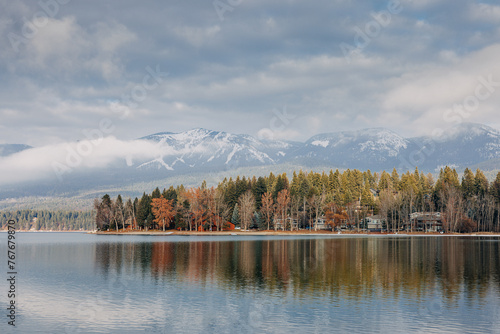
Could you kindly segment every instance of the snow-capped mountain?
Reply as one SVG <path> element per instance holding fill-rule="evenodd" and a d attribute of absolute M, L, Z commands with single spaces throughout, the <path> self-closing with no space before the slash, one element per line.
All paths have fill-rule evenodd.
<path fill-rule="evenodd" d="M 500 157 L 500 132 L 485 125 L 466 123 L 447 130 L 441 137 L 425 137 L 405 138 L 394 132 L 383 128 L 377 128 L 319 134 L 312 137 L 304 143 L 266 140 L 260 140 L 248 135 L 239 135 L 202 129 L 195 129 L 179 133 L 160 133 L 141 138 L 157 143 L 165 153 L 154 160 L 146 161 L 137 166 L 139 170 L 168 170 L 174 173 L 194 171 L 216 171 L 233 169 L 237 167 L 263 166 L 285 163 L 298 164 L 308 167 L 325 166 L 335 168 L 350 168 L 379 170 L 396 168 L 401 169 L 411 169 L 417 166 L 421 169 L 432 172 L 444 164 L 463 168 Z"/>
<path fill-rule="evenodd" d="M 290 151 L 296 149 L 297 144 L 280 141 L 260 141 L 248 135 L 239 135 L 198 128 L 184 132 L 178 133 L 167 132 L 154 134 L 139 139 L 154 141 L 164 154 L 159 155 L 156 159 L 144 162 L 139 165 L 138 169 L 150 169 L 185 170 L 207 170 L 212 171 L 222 169 L 232 169 L 239 167 L 270 165 L 280 163 L 285 159 Z"/>
<path fill-rule="evenodd" d="M 412 146 L 411 141 L 402 137 L 394 132 L 381 128 L 375 128 L 356 131 L 349 131 L 321 134 L 312 137 L 296 152 L 295 159 L 306 162 L 312 165 L 332 165 L 337 167 L 356 168 L 363 168 L 363 166 L 368 166 L 365 168 L 372 168 L 384 165 L 394 164 L 399 154 Z"/>
<path fill-rule="evenodd" d="M 500 131 L 484 125 L 471 123 L 463 123 L 445 131 L 438 137 L 422 137 L 411 139 L 418 147 L 423 147 L 428 152 L 429 160 L 424 166 L 432 167 L 433 166 L 454 165 L 463 168 L 486 161 L 500 158 Z"/>
<path fill-rule="evenodd" d="M 276 171 L 309 168 L 319 170 L 346 168 L 376 171 L 398 169 L 401 173 L 418 167 L 421 171 L 434 173 L 443 165 L 454 166 L 460 173 L 467 167 L 480 168 L 484 170 L 500 170 L 500 131 L 487 126 L 476 124 L 462 124 L 445 131 L 441 137 L 425 137 L 405 138 L 392 131 L 380 128 L 328 133 L 313 136 L 304 143 L 258 139 L 251 136 L 201 129 L 195 129 L 179 133 L 163 132 L 127 142 L 110 139 L 95 151 L 96 155 L 91 157 L 93 164 L 79 165 L 64 174 L 64 182 L 58 182 L 52 169 L 48 172 L 50 176 L 32 182 L 2 186 L 0 190 L 0 198 L 53 194 L 102 188 L 121 189 L 140 182 L 161 185 L 164 180 L 175 177 L 179 183 L 192 182 L 209 178 L 239 174 L 252 175 L 256 173 L 267 174 L 270 169 Z M 27 145 L 0 145 L 0 159 L 15 159 L 15 153 L 28 149 Z M 53 151 L 42 148 L 33 148 L 33 162 L 46 152 L 52 152 L 48 159 L 50 163 L 59 156 Z M 108 159 L 109 154 L 116 154 L 115 158 L 109 158 L 109 163 L 102 164 L 100 159 Z M 64 162 L 68 152 L 64 151 L 58 161 Z M 105 145 L 122 150 L 116 153 Z M 100 150 L 107 153 L 99 155 Z M 8 160 L 7 167 L 13 162 Z M 22 162 L 27 159 L 23 155 Z"/>

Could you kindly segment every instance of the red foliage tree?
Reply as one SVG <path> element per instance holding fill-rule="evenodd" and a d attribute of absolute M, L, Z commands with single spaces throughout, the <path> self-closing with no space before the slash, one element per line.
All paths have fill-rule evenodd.
<path fill-rule="evenodd" d="M 175 212 L 172 200 L 168 200 L 163 197 L 159 197 L 161 198 L 156 198 L 152 199 L 152 211 L 155 218 L 154 222 L 163 227 L 163 231 L 165 231 L 165 226 L 169 227 L 171 222 L 175 215 Z"/>

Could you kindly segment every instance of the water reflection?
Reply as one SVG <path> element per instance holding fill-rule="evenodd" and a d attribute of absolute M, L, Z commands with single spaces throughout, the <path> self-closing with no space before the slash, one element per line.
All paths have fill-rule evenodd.
<path fill-rule="evenodd" d="M 247 289 L 260 289 L 273 293 L 290 293 L 296 296 L 312 296 L 320 293 L 333 296 L 358 300 L 373 296 L 396 296 L 403 294 L 416 300 L 440 290 L 447 303 L 452 304 L 463 293 L 479 300 L 486 297 L 492 287 L 500 292 L 500 252 L 498 239 L 448 237 L 444 238 L 369 238 L 235 241 L 125 243 L 97 243 L 95 252 L 96 256 L 95 263 L 100 273 L 105 276 L 111 272 L 126 272 L 141 277 L 151 277 L 157 281 L 166 280 L 187 284 L 207 285 L 230 290 Z"/>
<path fill-rule="evenodd" d="M 63 333 L 112 332 L 120 333 L 149 332 L 172 333 L 274 333 L 365 332 L 500 332 L 500 238 L 421 237 L 313 238 L 263 237 L 181 237 L 97 236 L 81 234 L 54 234 L 26 233 L 19 236 L 19 262 L 22 266 L 19 283 L 19 332 Z M 1 291 L 6 291 L 5 283 L 0 282 Z M 6 252 L 5 245 L 0 243 L 0 251 Z M 0 333 L 6 332 L 0 323 Z"/>

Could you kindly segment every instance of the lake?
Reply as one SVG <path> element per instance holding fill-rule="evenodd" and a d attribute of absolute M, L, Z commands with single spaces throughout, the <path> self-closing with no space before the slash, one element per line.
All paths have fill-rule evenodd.
<path fill-rule="evenodd" d="M 482 333 L 500 333 L 500 237 L 438 236 L 421 237 L 279 236 L 107 236 L 78 233 L 17 233 L 17 315 L 15 332 L 7 325 L 5 297 L 8 291 L 6 264 L 2 264 L 1 292 L 3 313 L 0 333 L 132 333 L 141 331 L 163 333 L 322 333 L 326 332 L 443 333 L 471 332 Z M 6 233 L 1 233 L 1 254 L 6 258 Z"/>

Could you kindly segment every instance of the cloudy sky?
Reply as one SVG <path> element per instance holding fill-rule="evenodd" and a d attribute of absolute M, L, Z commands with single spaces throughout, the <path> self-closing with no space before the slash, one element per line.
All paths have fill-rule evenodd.
<path fill-rule="evenodd" d="M 329 0 L 298 1 L 294 0 L 250 0 L 88 1 L 63 0 L 18 1 L 0 0 L 0 143 L 21 143 L 34 146 L 53 145 L 85 138 L 84 131 L 100 129 L 103 119 L 112 123 L 110 134 L 122 140 L 130 140 L 160 131 L 178 132 L 197 127 L 293 140 L 304 140 L 317 133 L 384 126 L 406 136 L 428 134 L 434 127 L 446 127 L 462 121 L 484 123 L 499 129 L 500 80 L 500 6 L 495 0 L 407 0 L 395 1 Z"/>

